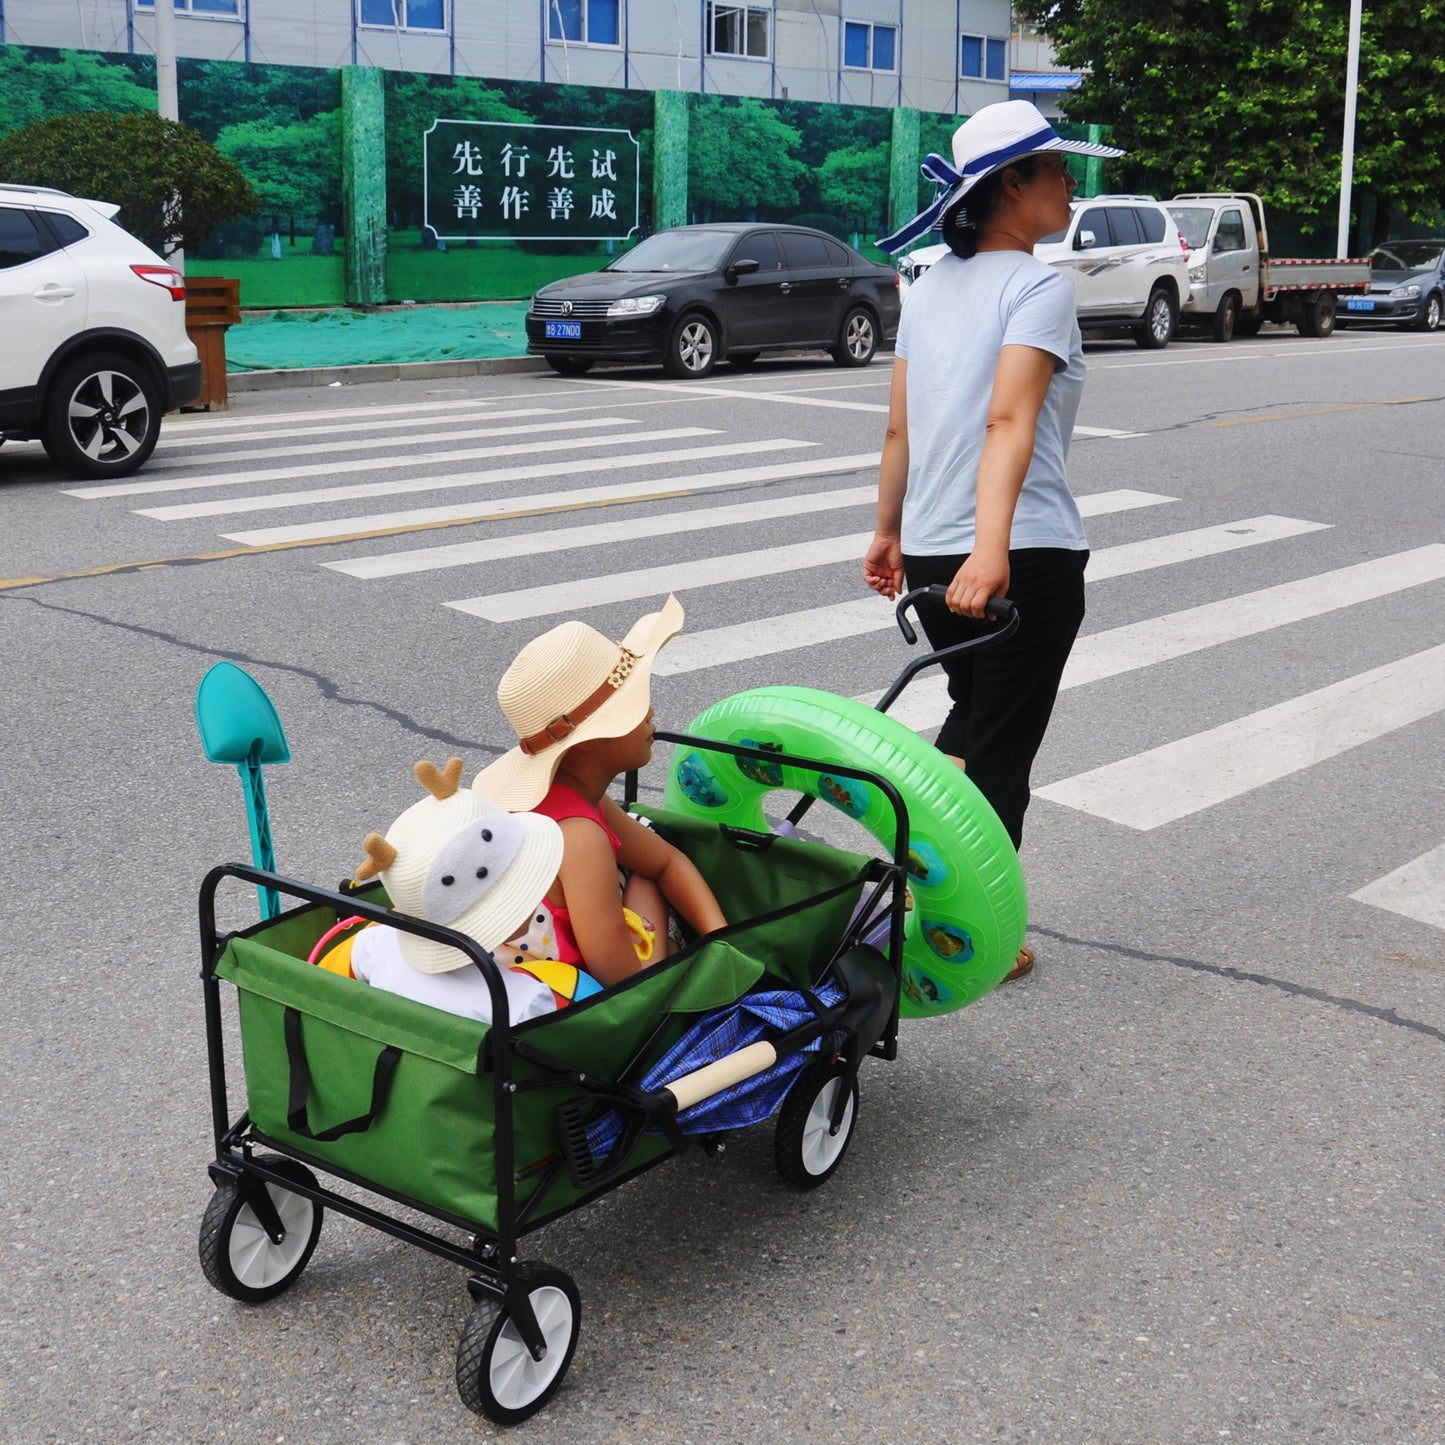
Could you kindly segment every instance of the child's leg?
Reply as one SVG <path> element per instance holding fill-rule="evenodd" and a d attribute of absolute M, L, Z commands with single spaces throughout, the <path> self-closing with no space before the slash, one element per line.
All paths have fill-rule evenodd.
<path fill-rule="evenodd" d="M 660 961 L 672 951 L 673 945 L 668 931 L 669 906 L 658 883 L 654 880 L 632 873 L 628 877 L 623 890 L 622 903 L 653 926 L 655 933 L 653 962 Z"/>

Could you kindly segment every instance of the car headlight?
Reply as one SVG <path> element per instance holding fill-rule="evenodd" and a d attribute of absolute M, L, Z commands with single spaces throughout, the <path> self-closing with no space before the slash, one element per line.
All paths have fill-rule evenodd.
<path fill-rule="evenodd" d="M 638 317 L 650 315 L 662 307 L 666 300 L 665 295 L 647 295 L 647 296 L 623 298 L 610 303 L 607 314 L 609 318 Z"/>
<path fill-rule="evenodd" d="M 1389 292 L 1390 299 L 1414 299 L 1419 297 L 1421 288 L 1418 283 L 1410 283 L 1395 287 Z"/>
<path fill-rule="evenodd" d="M 1204 259 L 1189 266 L 1188 275 L 1191 282 L 1201 282 L 1206 281 L 1208 261 Z"/>

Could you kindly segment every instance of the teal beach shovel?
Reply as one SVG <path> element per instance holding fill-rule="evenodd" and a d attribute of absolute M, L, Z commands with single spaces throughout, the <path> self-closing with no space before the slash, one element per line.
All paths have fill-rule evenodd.
<path fill-rule="evenodd" d="M 262 772 L 262 764 L 290 762 L 290 753 L 277 711 L 264 690 L 250 675 L 230 662 L 218 662 L 205 674 L 198 687 L 195 703 L 196 721 L 207 760 L 236 766 L 245 787 L 253 862 L 259 869 L 276 871 Z M 261 888 L 259 892 L 262 917 L 270 919 L 280 912 L 280 901 L 276 890 Z"/>

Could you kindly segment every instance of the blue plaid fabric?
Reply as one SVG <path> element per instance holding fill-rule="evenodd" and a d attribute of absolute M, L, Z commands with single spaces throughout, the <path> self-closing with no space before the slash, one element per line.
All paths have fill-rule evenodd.
<path fill-rule="evenodd" d="M 728 1009 L 701 1017 L 644 1076 L 639 1087 L 649 1092 L 766 1037 L 784 1034 L 816 1017 L 804 996 L 795 991 L 773 991 L 746 996 Z M 677 1123 L 685 1134 L 706 1135 L 744 1127 L 770 1118 L 781 1105 L 795 1076 L 824 1043 L 820 1038 L 765 1070 L 677 1114 Z M 623 1133 L 623 1118 L 613 1109 L 587 1126 L 588 1147 L 595 1160 L 604 1161 Z M 813 994 L 827 1008 L 842 1002 L 843 992 L 837 984 L 827 980 Z"/>

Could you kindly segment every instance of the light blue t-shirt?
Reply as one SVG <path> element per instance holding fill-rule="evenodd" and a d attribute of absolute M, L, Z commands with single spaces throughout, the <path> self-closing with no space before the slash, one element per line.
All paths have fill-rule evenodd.
<path fill-rule="evenodd" d="M 982 252 L 967 260 L 950 253 L 929 268 L 910 290 L 903 309 L 895 353 L 907 361 L 909 470 L 902 522 L 902 551 L 919 556 L 971 553 L 975 543 L 976 484 L 1000 348 L 1014 344 L 1036 347 L 1056 357 L 1056 367 L 1036 427 L 1034 452 L 1013 517 L 1010 548 L 1088 548 L 1081 518 L 1066 481 L 1066 457 L 1086 374 L 1072 283 L 1063 273 L 1020 251 Z"/>

